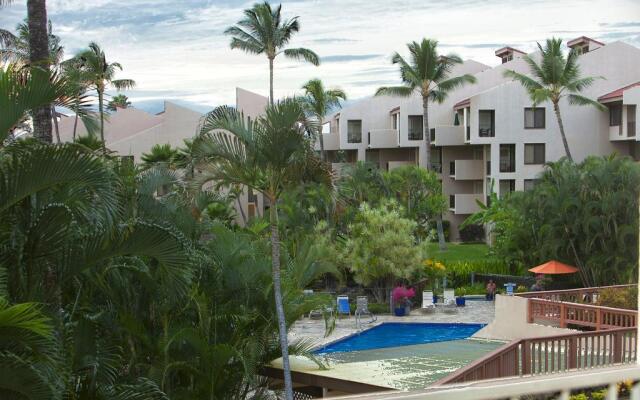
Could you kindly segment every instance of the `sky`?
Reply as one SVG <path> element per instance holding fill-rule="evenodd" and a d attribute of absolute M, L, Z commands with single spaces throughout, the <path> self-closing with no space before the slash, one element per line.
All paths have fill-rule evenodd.
<path fill-rule="evenodd" d="M 464 59 L 472 59 L 492 66 L 501 62 L 494 54 L 495 49 L 509 45 L 528 52 L 534 50 L 537 41 L 553 36 L 567 40 L 584 35 L 605 42 L 621 40 L 640 47 L 640 0 L 634 0 L 362 0 L 296 0 L 282 2 L 284 18 L 299 16 L 301 31 L 292 38 L 290 47 L 304 47 L 314 50 L 322 59 L 319 67 L 279 57 L 275 61 L 275 96 L 280 97 L 301 93 L 300 86 L 310 78 L 321 78 L 327 86 L 343 88 L 351 100 L 372 95 L 379 86 L 399 83 L 398 69 L 389 62 L 394 51 L 406 54 L 406 43 L 426 37 L 437 39 L 441 53 L 456 53 Z M 268 95 L 268 63 L 265 56 L 249 55 L 229 47 L 230 38 L 223 31 L 242 18 L 242 10 L 251 6 L 255 1 L 217 0 L 48 0 L 47 5 L 54 32 L 61 37 L 68 58 L 94 40 L 103 47 L 109 61 L 119 61 L 125 69 L 116 77 L 135 79 L 137 88 L 125 92 L 135 106 L 156 112 L 161 110 L 163 100 L 175 100 L 203 112 L 217 105 L 234 103 L 236 86 Z M 11 30 L 26 17 L 26 0 L 16 0 L 13 5 L 0 9 L 0 28 Z"/>

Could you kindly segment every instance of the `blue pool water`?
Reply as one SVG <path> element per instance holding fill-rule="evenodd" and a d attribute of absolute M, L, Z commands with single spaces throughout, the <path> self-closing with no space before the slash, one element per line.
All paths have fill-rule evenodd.
<path fill-rule="evenodd" d="M 315 351 L 318 354 L 326 354 L 338 352 L 346 352 L 412 345 L 455 340 L 468 338 L 484 326 L 483 324 L 445 323 L 384 323 L 362 332 L 328 344 Z"/>

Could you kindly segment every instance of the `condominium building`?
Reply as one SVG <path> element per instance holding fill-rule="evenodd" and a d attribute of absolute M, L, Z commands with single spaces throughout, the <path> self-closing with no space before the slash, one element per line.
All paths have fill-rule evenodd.
<path fill-rule="evenodd" d="M 143 153 L 149 153 L 155 144 L 169 144 L 174 148 L 184 146 L 184 139 L 194 139 L 203 114 L 170 101 L 164 101 L 164 111 L 154 114 L 133 107 L 118 108 L 106 117 L 104 133 L 106 147 L 121 156 L 132 156 L 135 162 L 140 163 Z M 261 214 L 264 207 L 262 196 L 246 188 L 240 195 L 235 205 L 238 223 L 243 224 L 247 218 Z M 265 97 L 242 89 L 236 88 L 236 107 L 248 117 L 254 119 L 263 113 L 269 100 Z M 70 143 L 76 137 L 87 135 L 87 131 L 82 122 L 76 121 L 74 116 L 61 116 L 58 123 L 61 141 Z"/>
<path fill-rule="evenodd" d="M 500 196 L 515 190 L 526 190 L 533 187 L 546 162 L 555 161 L 565 155 L 554 110 L 550 102 L 534 106 L 522 85 L 503 76 L 507 69 L 530 75 L 529 67 L 522 58 L 525 53 L 509 46 L 494 51 L 501 63 L 494 68 L 469 59 L 453 69 L 451 77 L 468 73 L 476 77 L 477 83 L 458 88 L 441 104 L 430 103 L 429 111 L 430 135 L 432 143 L 431 160 L 442 182 L 443 191 L 449 202 L 449 210 L 445 218 L 451 222 L 450 240 L 459 240 L 458 226 L 471 214 L 480 210 L 477 201 L 486 202 L 492 189 Z M 602 43 L 586 37 L 581 37 L 567 42 L 568 46 L 580 52 L 579 63 L 583 76 L 602 76 L 581 94 L 607 105 L 607 111 L 600 111 L 594 107 L 570 105 L 565 98 L 560 104 L 566 135 L 574 160 L 579 161 L 590 155 L 606 155 L 614 153 L 640 158 L 640 147 L 636 133 L 640 100 L 640 49 L 622 42 Z M 324 146 L 335 167 L 357 161 L 370 161 L 386 171 L 408 163 L 425 166 L 422 100 L 417 93 L 409 98 L 384 96 L 367 98 L 345 107 L 325 121 Z M 532 59 L 539 59 L 539 53 L 531 53 Z"/>

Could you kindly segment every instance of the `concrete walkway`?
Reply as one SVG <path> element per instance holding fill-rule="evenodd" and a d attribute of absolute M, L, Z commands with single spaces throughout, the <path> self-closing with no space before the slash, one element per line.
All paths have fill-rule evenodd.
<path fill-rule="evenodd" d="M 372 324 L 363 323 L 363 329 L 385 322 L 406 322 L 461 323 L 478 323 L 487 324 L 493 321 L 494 317 L 494 303 L 485 301 L 467 301 L 465 307 L 455 307 L 456 313 L 445 313 L 442 307 L 437 307 L 436 312 L 428 314 L 424 314 L 418 309 L 414 309 L 409 316 L 401 317 L 397 317 L 390 315 L 379 315 L 376 322 Z M 296 321 L 289 332 L 289 339 L 291 342 L 302 339 L 311 340 L 318 346 L 331 342 L 352 334 L 356 332 L 356 325 L 354 316 L 349 317 L 343 317 L 337 320 L 335 329 L 329 337 L 325 337 L 325 329 L 324 320 L 311 320 L 307 318 Z M 368 321 L 365 317 L 363 321 Z"/>

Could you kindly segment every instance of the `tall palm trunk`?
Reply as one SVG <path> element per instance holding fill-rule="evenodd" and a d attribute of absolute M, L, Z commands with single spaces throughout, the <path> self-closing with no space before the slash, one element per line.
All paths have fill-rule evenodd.
<path fill-rule="evenodd" d="M 319 140 L 321 157 L 322 161 L 326 162 L 327 160 L 326 154 L 324 149 L 324 145 L 322 129 L 322 125 L 321 124 L 318 130 L 318 136 Z M 321 120 L 323 119 L 319 118 L 320 123 L 323 121 Z"/>
<path fill-rule="evenodd" d="M 273 65 L 274 59 L 271 57 L 269 57 L 269 94 L 270 92 L 269 98 L 270 104 L 273 105 L 274 103 L 273 82 Z"/>
<path fill-rule="evenodd" d="M 560 110 L 559 105 L 557 101 L 553 102 L 554 111 L 556 116 L 560 131 L 561 136 L 567 157 L 569 160 L 573 162 L 573 160 L 569 147 L 564 128 Z"/>
<path fill-rule="evenodd" d="M 285 391 L 285 400 L 293 400 L 293 392 L 290 367 L 289 362 L 288 348 L 287 329 L 281 288 L 280 267 L 280 245 L 277 210 L 277 199 L 270 197 L 270 215 L 271 235 L 272 257 L 272 269 L 274 292 L 276 310 L 278 321 L 279 335 L 283 364 L 283 368 Z"/>
<path fill-rule="evenodd" d="M 429 118 L 428 97 L 423 95 L 423 110 L 424 142 L 426 145 L 425 153 L 426 165 L 427 170 L 431 171 L 433 170 L 433 166 L 431 162 L 431 142 L 429 122 Z M 436 216 L 436 225 L 439 245 L 439 249 L 442 251 L 446 250 L 446 244 L 443 227 L 442 217 L 441 213 Z"/>
<path fill-rule="evenodd" d="M 27 3 L 29 38 L 29 53 L 31 66 L 36 66 L 45 69 L 49 69 L 49 51 L 47 21 L 46 0 L 28 0 Z M 52 132 L 51 107 L 47 105 L 34 110 L 33 115 L 33 133 L 36 138 L 48 143 L 52 143 Z"/>
<path fill-rule="evenodd" d="M 103 103 L 104 99 L 103 96 L 104 96 L 102 91 L 98 90 L 99 105 L 100 121 L 100 135 L 102 144 L 102 148 L 103 152 L 104 152 L 106 148 L 104 136 L 104 114 Z"/>
<path fill-rule="evenodd" d="M 53 121 L 56 138 L 58 144 L 62 143 L 61 142 L 57 117 L 57 113 L 55 107 L 56 106 L 52 106 L 52 111 Z"/>
<path fill-rule="evenodd" d="M 74 143 L 76 139 L 76 134 L 77 130 L 78 120 L 79 118 L 77 112 L 76 113 L 74 118 L 73 135 L 73 139 Z"/>
<path fill-rule="evenodd" d="M 248 225 L 247 224 L 247 219 L 241 202 L 239 197 L 236 197 L 237 206 L 240 212 L 242 221 L 244 226 Z"/>

